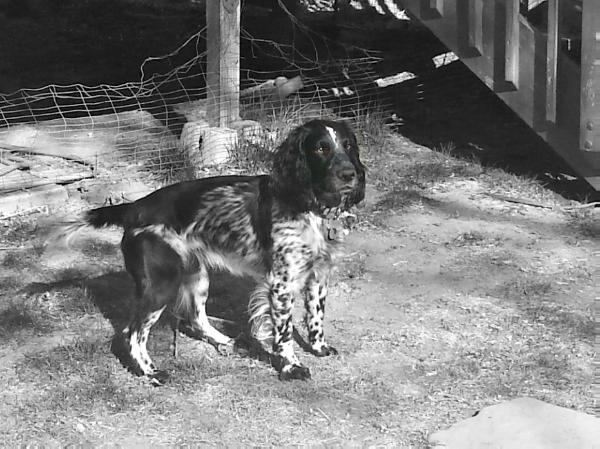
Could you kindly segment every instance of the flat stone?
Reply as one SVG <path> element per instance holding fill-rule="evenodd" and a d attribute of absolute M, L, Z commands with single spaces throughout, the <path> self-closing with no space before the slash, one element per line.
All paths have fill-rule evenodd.
<path fill-rule="evenodd" d="M 436 432 L 430 436 L 429 441 L 434 449 L 593 449 L 600 449 L 600 420 L 594 416 L 550 404 L 531 398 L 519 398 L 511 401 L 484 408 L 475 416 L 459 422 L 448 429 Z"/>

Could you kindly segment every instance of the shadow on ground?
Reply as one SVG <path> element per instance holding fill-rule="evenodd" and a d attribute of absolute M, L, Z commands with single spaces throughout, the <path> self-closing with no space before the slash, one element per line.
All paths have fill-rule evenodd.
<path fill-rule="evenodd" d="M 133 282 L 125 271 L 109 273 L 90 279 L 85 282 L 88 297 L 98 308 L 101 313 L 111 324 L 114 330 L 114 334 L 111 349 L 114 355 L 127 367 L 131 366 L 128 352 L 122 338 L 122 332 L 129 322 L 130 317 L 136 306 L 136 301 Z M 209 316 L 215 319 L 210 321 L 216 329 L 235 339 L 246 330 L 247 316 L 246 312 L 248 298 L 253 286 L 252 279 L 235 277 L 224 273 L 212 272 L 211 277 L 211 283 L 208 303 L 206 309 Z M 187 334 L 185 323 L 177 323 L 172 315 L 167 310 L 162 316 L 156 326 L 170 326 L 173 330 L 177 326 Z"/>

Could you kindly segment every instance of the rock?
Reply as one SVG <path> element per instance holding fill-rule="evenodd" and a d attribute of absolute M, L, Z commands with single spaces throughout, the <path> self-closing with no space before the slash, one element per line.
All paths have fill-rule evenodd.
<path fill-rule="evenodd" d="M 484 408 L 475 416 L 457 423 L 448 429 L 436 432 L 430 436 L 429 441 L 434 449 L 595 449 L 600 448 L 600 420 L 594 416 L 550 404 L 531 398 L 519 398 L 511 401 Z"/>
<path fill-rule="evenodd" d="M 187 154 L 192 166 L 195 171 L 204 166 L 209 165 L 218 165 L 228 161 L 232 150 L 237 146 L 238 136 L 235 130 L 227 128 L 210 127 L 207 121 L 202 120 L 192 122 L 188 122 L 184 125 L 179 142 L 180 149 Z"/>

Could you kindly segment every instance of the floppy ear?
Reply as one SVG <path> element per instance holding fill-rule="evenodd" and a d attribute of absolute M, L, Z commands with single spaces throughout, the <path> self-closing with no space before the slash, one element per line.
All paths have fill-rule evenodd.
<path fill-rule="evenodd" d="M 349 156 L 357 174 L 358 181 L 357 186 L 346 198 L 345 207 L 348 208 L 362 201 L 365 195 L 365 167 L 360 160 L 358 142 L 355 134 L 350 126 L 346 122 L 342 122 L 343 125 L 349 137 L 349 145 L 350 147 Z"/>
<path fill-rule="evenodd" d="M 276 151 L 273 158 L 272 175 L 274 188 L 277 194 L 287 200 L 286 204 L 293 204 L 295 208 L 302 210 L 308 210 L 314 205 L 315 199 L 311 183 L 311 174 L 303 146 L 309 131 L 304 126 L 300 126 L 292 131 L 280 145 Z"/>

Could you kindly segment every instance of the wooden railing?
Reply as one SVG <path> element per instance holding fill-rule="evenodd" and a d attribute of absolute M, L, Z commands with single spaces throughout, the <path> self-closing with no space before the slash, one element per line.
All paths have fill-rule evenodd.
<path fill-rule="evenodd" d="M 540 1 L 501 0 L 403 0 L 404 6 L 419 19 L 449 48 L 491 89 L 558 152 L 575 171 L 600 191 L 600 1 L 546 0 L 547 5 Z M 581 39 L 581 60 L 565 51 L 565 42 L 571 45 L 572 36 L 563 31 L 566 7 L 574 4 L 583 9 L 580 36 L 575 36 L 576 46 Z M 527 10 L 540 5 L 548 11 L 541 27 L 532 25 L 526 17 Z"/>

